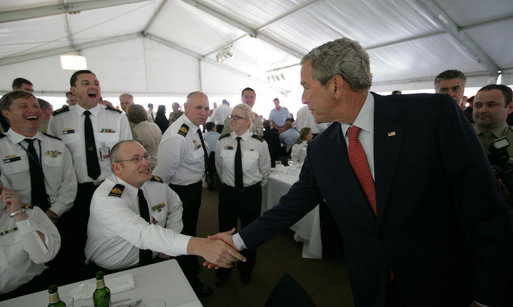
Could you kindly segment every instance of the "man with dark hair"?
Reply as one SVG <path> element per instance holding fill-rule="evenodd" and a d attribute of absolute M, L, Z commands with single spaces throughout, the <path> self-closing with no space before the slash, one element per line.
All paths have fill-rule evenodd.
<path fill-rule="evenodd" d="M 22 90 L 30 92 L 33 92 L 33 84 L 29 80 L 20 77 L 13 80 L 12 87 L 13 90 Z"/>
<path fill-rule="evenodd" d="M 255 103 L 256 99 L 256 94 L 255 90 L 249 87 L 247 87 L 242 90 L 241 95 L 241 101 L 252 109 Z M 254 112 L 254 118 L 253 125 L 254 126 L 250 127 L 250 131 L 259 136 L 263 136 L 263 131 L 262 120 L 260 116 Z M 231 126 L 229 121 L 229 117 L 225 120 L 223 129 L 220 135 L 223 135 L 231 133 Z"/>
<path fill-rule="evenodd" d="M 465 109 L 464 92 L 466 80 L 465 76 L 462 72 L 458 70 L 453 69 L 444 71 L 438 75 L 436 77 L 434 81 L 435 89 L 436 93 L 443 94 L 447 94 L 453 98 L 455 102 L 462 110 Z"/>
<path fill-rule="evenodd" d="M 152 122 L 156 121 L 155 120 L 156 112 L 154 110 L 154 105 L 152 103 L 148 103 L 147 108 L 148 106 L 148 112 L 147 110 L 148 116 L 148 120 Z"/>
<path fill-rule="evenodd" d="M 369 57 L 360 44 L 345 37 L 318 46 L 301 59 L 301 83 L 304 89 L 302 99 L 312 112 L 317 122 L 334 122 L 309 144 L 299 179 L 279 203 L 237 234 L 215 236 L 241 249 L 253 249 L 290 227 L 323 200 L 332 212 L 342 238 L 355 306 L 474 306 L 478 303 L 489 306 L 513 306 L 512 286 L 513 266 L 513 230 L 502 194 L 478 138 L 459 107 L 448 96 L 427 94 L 382 96 L 369 91 L 372 81 Z"/>
<path fill-rule="evenodd" d="M 95 190 L 104 179 L 112 173 L 109 160 L 111 147 L 121 140 L 133 139 L 125 113 L 99 104 L 101 93 L 100 83 L 94 73 L 89 70 L 78 70 L 70 78 L 70 91 L 76 96 L 78 104 L 72 107 L 65 106 L 55 111 L 50 119 L 48 132 L 62 139 L 72 155 L 78 183 L 78 189 L 73 208 L 70 212 L 69 227 L 70 232 L 62 236 L 63 246 L 70 246 L 69 256 L 65 258 L 69 266 L 79 269 L 84 265 L 85 259 L 83 251 L 85 245 L 90 202 L 92 196 Z M 74 280 L 85 277 L 78 275 L 73 275 L 73 271 L 68 274 Z"/>
<path fill-rule="evenodd" d="M 391 94 L 394 95 L 400 95 L 403 93 L 399 90 L 394 90 L 394 92 L 393 90 Z"/>
<path fill-rule="evenodd" d="M 292 115 L 286 107 L 282 107 L 280 104 L 280 100 L 277 98 L 273 98 L 273 102 L 275 106 L 270 112 L 269 117 L 270 122 L 271 120 L 271 125 L 281 133 L 284 130 L 280 128 L 282 128 L 286 120 L 292 117 Z"/>

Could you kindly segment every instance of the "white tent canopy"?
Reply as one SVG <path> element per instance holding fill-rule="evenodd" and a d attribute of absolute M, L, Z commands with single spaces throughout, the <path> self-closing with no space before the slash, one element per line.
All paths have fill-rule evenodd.
<path fill-rule="evenodd" d="M 513 84 L 513 0 L 503 0 L 247 0 L 62 0 L 58 1 L 32 0 L 0 1 L 0 91 L 8 91 L 14 78 L 23 77 L 32 81 L 37 95 L 61 95 L 69 89 L 70 71 L 61 69 L 59 56 L 65 54 L 79 54 L 86 57 L 88 68 L 96 73 L 102 85 L 103 96 L 115 96 L 128 91 L 136 96 L 182 96 L 193 90 L 203 90 L 210 96 L 237 97 L 243 87 L 250 86 L 261 96 L 288 97 L 299 105 L 301 90 L 299 83 L 299 59 L 319 44 L 342 37 L 349 37 L 358 41 L 370 53 L 374 92 L 389 92 L 395 89 L 432 89 L 435 74 L 453 68 L 463 71 L 468 77 L 467 85 L 476 87 L 495 82 L 502 73 L 502 83 Z M 222 48 L 234 55 L 218 65 L 216 56 Z"/>

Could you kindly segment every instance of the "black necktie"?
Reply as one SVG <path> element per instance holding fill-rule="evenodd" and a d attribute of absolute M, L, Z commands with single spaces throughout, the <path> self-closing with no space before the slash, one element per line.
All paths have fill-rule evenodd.
<path fill-rule="evenodd" d="M 241 191 L 244 190 L 243 180 L 242 165 L 241 145 L 240 143 L 241 137 L 236 137 L 237 143 L 237 148 L 235 156 L 235 164 L 234 168 L 235 174 L 235 187 L 237 191 Z"/>
<path fill-rule="evenodd" d="M 143 193 L 143 189 L 139 189 L 138 192 L 138 202 L 139 206 L 140 216 L 144 219 L 149 223 L 149 214 L 148 205 Z M 148 249 L 145 250 L 141 249 L 139 251 L 139 265 L 141 266 L 149 264 L 152 262 L 152 251 Z"/>
<path fill-rule="evenodd" d="M 206 168 L 207 163 L 208 159 L 208 156 L 204 141 L 202 135 L 200 128 L 199 130 L 198 128 L 197 132 L 198 134 L 203 148 L 204 154 L 205 170 Z"/>
<path fill-rule="evenodd" d="M 83 114 L 85 115 L 84 126 L 85 139 L 86 155 L 87 164 L 88 176 L 95 180 L 99 177 L 101 173 L 98 159 L 98 155 L 96 151 L 96 147 L 93 129 L 91 121 L 89 117 L 91 113 L 86 110 Z"/>
<path fill-rule="evenodd" d="M 33 139 L 28 139 L 28 138 L 24 140 L 29 144 L 27 149 L 28 153 L 29 167 L 31 187 L 31 203 L 45 211 L 49 208 L 49 200 L 46 191 L 44 179 L 44 174 L 43 174 L 41 165 L 39 161 L 40 161 L 33 145 Z"/>

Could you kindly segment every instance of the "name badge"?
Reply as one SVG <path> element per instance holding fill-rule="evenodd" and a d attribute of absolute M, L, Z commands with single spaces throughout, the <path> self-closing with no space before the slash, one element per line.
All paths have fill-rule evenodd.
<path fill-rule="evenodd" d="M 64 130 L 63 128 L 63 132 L 62 130 L 63 135 L 75 133 L 75 130 L 71 128 L 65 128 Z"/>
<path fill-rule="evenodd" d="M 5 164 L 10 163 L 21 160 L 21 156 L 9 155 L 11 156 L 4 156 L 3 163 Z"/>
<path fill-rule="evenodd" d="M 104 144 L 99 148 L 99 150 L 101 159 L 104 160 L 106 160 L 110 158 L 110 147 L 109 147 Z"/>

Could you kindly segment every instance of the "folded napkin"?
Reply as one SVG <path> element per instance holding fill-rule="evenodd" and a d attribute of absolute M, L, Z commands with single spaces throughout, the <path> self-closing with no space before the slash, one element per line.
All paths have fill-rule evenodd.
<path fill-rule="evenodd" d="M 107 276 L 104 277 L 105 281 L 105 285 L 111 290 L 111 294 L 119 293 L 125 291 L 135 288 L 134 276 L 132 272 L 115 277 Z M 91 299 L 94 291 L 96 288 L 96 279 L 91 279 L 82 282 L 70 290 L 69 295 L 73 297 L 75 301 L 80 300 Z"/>

